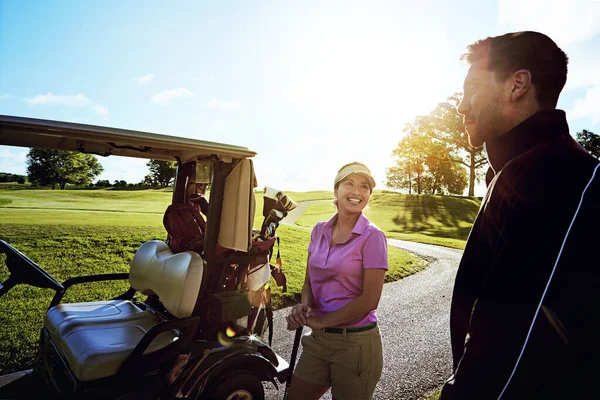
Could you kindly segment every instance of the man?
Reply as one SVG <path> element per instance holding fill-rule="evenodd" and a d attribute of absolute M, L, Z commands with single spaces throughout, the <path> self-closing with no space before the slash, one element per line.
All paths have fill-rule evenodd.
<path fill-rule="evenodd" d="M 468 53 L 463 56 L 471 65 L 464 83 L 464 97 L 457 110 L 463 117 L 472 147 L 485 145 L 493 176 L 468 240 L 456 277 L 451 309 L 451 335 L 453 359 L 453 374 L 442 389 L 441 400 L 464 399 L 565 399 L 596 398 L 600 390 L 595 383 L 600 371 L 599 336 L 595 332 L 600 314 L 600 265 L 595 234 L 600 223 L 600 169 L 596 172 L 598 161 L 587 153 L 570 135 L 564 111 L 555 110 L 559 95 L 566 81 L 568 57 L 549 37 L 536 32 L 519 32 L 480 40 L 468 47 Z"/>

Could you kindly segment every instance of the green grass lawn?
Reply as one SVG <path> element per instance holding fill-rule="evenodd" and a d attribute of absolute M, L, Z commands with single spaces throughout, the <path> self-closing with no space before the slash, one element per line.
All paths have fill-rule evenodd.
<path fill-rule="evenodd" d="M 91 189 L 87 190 L 61 190 L 35 189 L 24 189 L 0 190 L 0 198 L 8 199 L 12 201 L 9 208 L 16 209 L 73 210 L 123 212 L 152 212 L 162 214 L 172 198 L 171 189 L 140 190 Z"/>
<path fill-rule="evenodd" d="M 332 199 L 334 198 L 333 191 L 310 191 L 306 192 L 284 192 L 287 194 L 295 201 L 298 202 L 316 200 L 321 200 Z"/>
<path fill-rule="evenodd" d="M 412 195 L 375 191 L 372 196 L 368 206 L 365 210 L 365 215 L 391 238 L 439 245 L 456 248 L 464 248 L 465 243 L 480 206 L 480 200 L 476 198 L 447 196 Z M 332 202 L 320 202 L 310 205 L 301 217 L 295 222 L 299 225 L 312 227 L 316 222 L 329 219 L 336 212 Z"/>
<path fill-rule="evenodd" d="M 5 189 L 22 189 L 26 187 L 30 187 L 32 183 L 27 182 L 23 184 L 19 184 L 16 182 L 0 182 L 0 190 Z"/>
<path fill-rule="evenodd" d="M 170 203 L 171 193 L 165 190 L 133 191 L 119 191 L 107 189 L 87 190 L 0 190 L 0 198 L 9 198 L 12 202 L 0 208 L 0 239 L 5 240 L 41 266 L 61 282 L 70 277 L 97 273 L 126 272 L 137 248 L 146 241 L 154 239 L 166 240 L 166 233 L 162 225 L 163 212 Z M 16 371 L 31 364 L 36 348 L 44 313 L 54 293 L 49 290 L 20 285 L 0 299 L 0 374 Z M 288 280 L 288 291 L 284 294 L 271 279 L 274 307 L 283 307 L 298 301 L 303 280 L 310 229 L 281 225 L 278 230 L 283 267 Z M 126 280 L 74 286 L 68 291 L 65 301 L 89 301 L 111 298 L 129 288 Z M 390 247 L 389 256 L 390 269 L 385 281 L 396 280 L 422 269 L 427 265 L 424 261 L 410 254 Z M 255 217 L 255 228 L 262 224 L 262 196 L 257 196 L 257 211 Z M 8 271 L 4 265 L 4 255 L 0 255 L 0 281 L 7 279 Z M 315 199 L 327 194 L 315 192 L 299 198 Z"/>

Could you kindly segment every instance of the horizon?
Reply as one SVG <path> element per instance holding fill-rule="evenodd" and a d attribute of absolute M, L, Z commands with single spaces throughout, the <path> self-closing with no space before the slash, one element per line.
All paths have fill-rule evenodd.
<path fill-rule="evenodd" d="M 502 0 L 489 4 L 427 0 L 423 3 L 384 1 L 371 4 L 338 1 L 291 4 L 269 1 L 253 4 L 238 2 L 223 4 L 184 2 L 173 8 L 155 1 L 143 4 L 59 2 L 35 3 L 30 1 L 12 2 L 0 0 L 0 53 L 6 56 L 0 64 L 0 114 L 73 122 L 137 130 L 245 146 L 256 152 L 255 165 L 259 185 L 295 191 L 330 190 L 338 168 L 355 159 L 368 165 L 376 179 L 378 189 L 385 188 L 385 170 L 394 164 L 391 153 L 401 139 L 404 125 L 425 114 L 461 88 L 468 67 L 458 62 L 468 43 L 514 30 L 538 30 L 548 35 L 570 56 L 569 75 L 557 107 L 566 111 L 572 135 L 584 129 L 600 134 L 600 18 L 600 1 L 530 1 Z M 96 180 L 139 182 L 148 171 L 145 160 L 116 157 L 112 159 L 98 158 L 105 170 Z M 25 157 L 29 149 L 0 146 L 0 172 L 26 175 Z M 486 192 L 482 181 L 476 186 L 476 197 Z"/>

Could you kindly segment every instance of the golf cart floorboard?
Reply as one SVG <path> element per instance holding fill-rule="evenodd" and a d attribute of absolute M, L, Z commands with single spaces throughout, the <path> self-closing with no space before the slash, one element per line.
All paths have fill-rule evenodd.
<path fill-rule="evenodd" d="M 0 376 L 0 400 L 14 399 L 27 400 L 40 399 L 49 397 L 49 393 L 39 392 L 44 390 L 46 387 L 41 378 L 34 374 L 31 369 L 27 370 Z"/>

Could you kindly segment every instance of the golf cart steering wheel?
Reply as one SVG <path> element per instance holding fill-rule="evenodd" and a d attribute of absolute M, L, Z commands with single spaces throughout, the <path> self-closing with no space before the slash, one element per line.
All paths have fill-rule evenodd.
<path fill-rule="evenodd" d="M 0 239 L 0 253 L 6 253 L 6 264 L 11 274 L 6 281 L 0 284 L 0 297 L 17 284 L 25 283 L 36 287 L 52 289 L 56 291 L 64 291 L 63 286 L 54 278 L 35 263 L 20 252 L 4 241 Z"/>

